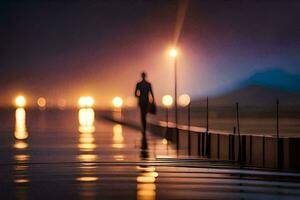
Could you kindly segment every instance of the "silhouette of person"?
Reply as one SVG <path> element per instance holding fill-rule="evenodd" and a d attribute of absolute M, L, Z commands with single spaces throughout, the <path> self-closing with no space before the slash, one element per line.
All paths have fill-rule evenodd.
<path fill-rule="evenodd" d="M 146 117 L 148 110 L 149 102 L 149 95 L 150 93 L 152 102 L 154 102 L 154 97 L 151 84 L 147 81 L 146 80 L 146 73 L 144 72 L 141 73 L 142 80 L 136 84 L 135 95 L 138 99 L 138 104 L 140 108 L 140 113 L 141 117 L 142 129 L 144 135 L 146 132 Z"/>

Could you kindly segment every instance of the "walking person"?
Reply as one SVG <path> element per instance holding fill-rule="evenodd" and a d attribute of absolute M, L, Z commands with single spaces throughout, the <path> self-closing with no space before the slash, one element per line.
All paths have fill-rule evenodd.
<path fill-rule="evenodd" d="M 151 110 L 155 109 L 154 97 L 151 84 L 146 80 L 146 76 L 147 76 L 145 72 L 142 72 L 141 76 L 142 80 L 136 84 L 135 93 L 135 95 L 138 99 L 138 103 L 140 110 L 141 119 L 142 127 L 142 131 L 144 135 L 146 132 L 146 123 L 147 125 L 146 117 L 150 107 Z M 149 100 L 149 96 L 151 97 Z"/>

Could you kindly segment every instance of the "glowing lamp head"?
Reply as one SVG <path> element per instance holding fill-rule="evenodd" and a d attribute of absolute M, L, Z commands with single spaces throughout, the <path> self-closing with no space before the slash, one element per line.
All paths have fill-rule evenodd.
<path fill-rule="evenodd" d="M 112 101 L 113 106 L 117 108 L 121 108 L 123 104 L 123 101 L 121 97 L 117 96 L 118 97 L 114 97 Z"/>
<path fill-rule="evenodd" d="M 79 107 L 83 108 L 84 107 L 93 107 L 95 102 L 93 98 L 89 96 L 83 96 L 79 98 L 78 103 Z"/>
<path fill-rule="evenodd" d="M 189 95 L 185 94 L 179 96 L 178 102 L 180 106 L 185 107 L 189 105 L 190 103 L 190 99 Z"/>
<path fill-rule="evenodd" d="M 163 95 L 162 102 L 165 107 L 170 107 L 173 103 L 173 99 L 171 95 L 165 95 L 164 97 Z"/>
<path fill-rule="evenodd" d="M 15 105 L 18 107 L 25 107 L 26 103 L 26 100 L 24 96 L 17 96 L 15 100 Z"/>
<path fill-rule="evenodd" d="M 173 48 L 169 50 L 169 56 L 172 57 L 176 57 L 178 53 L 176 48 Z"/>

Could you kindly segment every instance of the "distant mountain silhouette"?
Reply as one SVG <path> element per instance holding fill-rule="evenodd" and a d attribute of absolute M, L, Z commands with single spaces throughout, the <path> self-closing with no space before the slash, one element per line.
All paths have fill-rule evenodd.
<path fill-rule="evenodd" d="M 267 69 L 269 70 L 259 71 L 254 74 L 247 79 L 240 82 L 240 85 L 243 87 L 251 85 L 253 85 L 272 88 L 273 89 L 278 89 L 287 91 L 292 92 L 299 92 L 300 94 L 300 74 L 292 74 L 283 70 L 279 69 Z"/>
<path fill-rule="evenodd" d="M 236 102 L 240 102 L 241 105 L 248 106 L 271 106 L 275 105 L 277 97 L 280 101 L 280 104 L 286 106 L 300 106 L 300 74 L 292 74 L 280 69 L 272 69 L 270 70 L 260 71 L 255 73 L 248 78 L 228 87 L 229 89 L 226 93 L 210 98 L 210 104 L 220 106 L 228 105 L 232 105 Z M 195 103 L 196 105 L 202 101 L 196 101 Z"/>

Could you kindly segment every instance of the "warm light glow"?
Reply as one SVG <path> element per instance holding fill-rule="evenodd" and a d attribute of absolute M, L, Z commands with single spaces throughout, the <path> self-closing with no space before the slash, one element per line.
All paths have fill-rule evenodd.
<path fill-rule="evenodd" d="M 77 159 L 81 162 L 95 162 L 97 159 L 98 158 L 97 155 L 91 154 L 81 154 L 77 156 Z"/>
<path fill-rule="evenodd" d="M 15 105 L 18 107 L 25 107 L 26 105 L 26 100 L 24 96 L 17 96 L 15 100 Z"/>
<path fill-rule="evenodd" d="M 115 148 L 123 148 L 124 146 L 123 141 L 124 141 L 122 126 L 119 124 L 117 124 L 113 126 L 113 142 L 112 147 Z"/>
<path fill-rule="evenodd" d="M 24 108 L 17 108 L 15 112 L 15 130 L 14 134 L 16 139 L 18 139 L 22 140 L 27 138 L 28 137 L 28 133 L 26 129 L 26 113 Z"/>
<path fill-rule="evenodd" d="M 94 122 L 95 114 L 93 109 L 91 108 L 84 108 L 80 109 L 78 114 L 79 122 L 79 132 L 84 133 L 91 133 L 95 131 Z"/>
<path fill-rule="evenodd" d="M 137 199 L 140 200 L 152 200 L 156 199 L 156 184 L 155 186 L 156 177 L 159 175 L 157 174 L 159 173 L 155 172 L 155 168 L 151 166 L 147 166 L 145 167 L 141 166 L 137 168 L 141 173 L 140 174 L 137 178 Z"/>
<path fill-rule="evenodd" d="M 162 101 L 163 105 L 167 107 L 169 107 L 173 104 L 173 100 L 172 96 L 168 95 L 164 95 L 166 96 L 163 96 Z"/>
<path fill-rule="evenodd" d="M 178 102 L 180 106 L 185 107 L 189 105 L 190 103 L 190 99 L 189 95 L 185 94 L 179 96 Z"/>
<path fill-rule="evenodd" d="M 79 140 L 78 149 L 79 147 L 80 151 L 93 151 L 96 147 L 96 145 L 94 143 L 95 139 L 94 138 L 93 133 L 95 130 L 94 124 L 95 114 L 93 109 L 91 108 L 81 108 L 79 111 L 78 115 L 79 123 L 79 127 L 78 129 L 80 133 Z"/>
<path fill-rule="evenodd" d="M 76 179 L 77 181 L 84 182 L 91 182 L 96 181 L 100 178 L 96 177 L 80 177 Z"/>
<path fill-rule="evenodd" d="M 28 179 L 15 179 L 14 182 L 17 183 L 27 183 L 31 181 Z"/>
<path fill-rule="evenodd" d="M 78 103 L 79 107 L 83 108 L 85 107 L 89 107 L 87 108 L 93 107 L 95 102 L 93 98 L 90 96 L 83 96 L 79 98 Z"/>
<path fill-rule="evenodd" d="M 25 154 L 18 154 L 16 155 L 15 156 L 15 160 L 19 163 L 28 162 L 28 161 L 30 157 L 29 155 Z"/>
<path fill-rule="evenodd" d="M 117 108 L 121 108 L 123 104 L 123 99 L 121 97 L 117 96 L 113 98 L 112 102 L 113 106 Z"/>
<path fill-rule="evenodd" d="M 124 160 L 124 156 L 122 155 L 115 155 L 113 156 L 116 161 L 123 161 Z"/>
<path fill-rule="evenodd" d="M 37 104 L 40 108 L 45 108 L 46 106 L 46 99 L 44 97 L 40 97 L 39 99 L 38 97 Z"/>
<path fill-rule="evenodd" d="M 169 50 L 169 56 L 174 57 L 176 57 L 178 53 L 176 48 L 173 48 Z"/>
<path fill-rule="evenodd" d="M 21 140 L 20 141 L 16 141 L 14 145 L 14 148 L 19 149 L 26 149 L 28 146 L 29 145 L 25 142 Z"/>
<path fill-rule="evenodd" d="M 166 145 L 168 144 L 168 141 L 165 137 L 162 141 L 163 144 Z"/>

